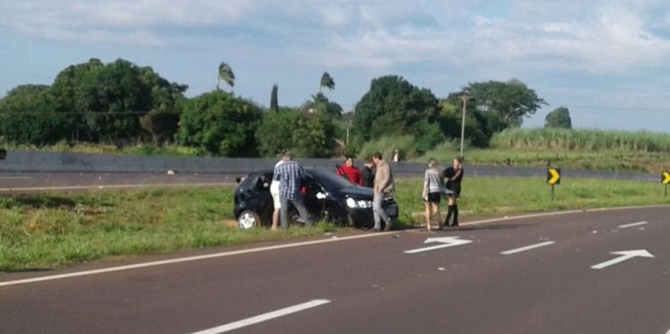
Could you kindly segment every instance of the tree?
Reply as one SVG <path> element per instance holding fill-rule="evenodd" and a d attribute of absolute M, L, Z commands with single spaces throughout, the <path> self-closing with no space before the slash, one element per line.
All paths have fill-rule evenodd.
<path fill-rule="evenodd" d="M 161 109 L 157 110 L 153 110 L 146 115 L 140 118 L 140 123 L 143 129 L 151 134 L 154 145 L 161 146 L 165 143 L 172 140 L 175 134 L 177 133 L 180 116 L 179 112 L 169 109 Z"/>
<path fill-rule="evenodd" d="M 307 101 L 303 104 L 301 108 L 304 112 L 309 113 L 324 113 L 337 118 L 341 117 L 343 109 L 338 103 L 331 101 L 322 93 L 317 93 L 316 95 L 312 95 L 312 101 Z"/>
<path fill-rule="evenodd" d="M 84 120 L 84 115 L 88 110 L 90 103 L 86 100 L 94 95 L 89 92 L 84 91 L 84 87 L 90 76 L 92 76 L 105 65 L 98 59 L 92 57 L 88 62 L 69 66 L 58 73 L 50 89 L 55 104 L 56 112 L 61 113 L 65 115 L 66 123 L 65 127 L 70 130 L 70 139 L 77 141 L 81 140 L 86 141 L 98 141 L 94 138 L 94 134 L 89 131 Z"/>
<path fill-rule="evenodd" d="M 231 89 L 234 88 L 235 76 L 231 66 L 225 62 L 221 62 L 219 66 L 218 73 L 217 90 L 220 90 L 219 85 L 220 87 L 220 82 L 223 81 L 231 87 Z"/>
<path fill-rule="evenodd" d="M 43 85 L 21 85 L 10 90 L 6 96 L 0 100 L 0 134 L 6 141 L 17 144 L 45 145 L 56 143 L 62 139 L 66 128 L 64 116 L 55 112 L 55 102 L 49 91 L 50 87 Z"/>
<path fill-rule="evenodd" d="M 559 128 L 572 129 L 572 124 L 569 110 L 564 107 L 560 107 L 547 114 L 545 121 L 545 128 Z"/>
<path fill-rule="evenodd" d="M 499 119 L 505 127 L 515 127 L 521 125 L 524 117 L 528 117 L 534 114 L 543 105 L 547 105 L 547 103 L 536 95 L 535 91 L 529 88 L 522 82 L 516 79 L 513 79 L 507 82 L 491 81 L 480 83 L 471 83 L 459 92 L 450 94 L 449 99 L 453 101 L 456 97 L 466 94 L 472 98 L 469 103 L 479 112 L 492 115 Z M 505 128 L 497 129 L 499 132 Z"/>
<path fill-rule="evenodd" d="M 256 137 L 259 152 L 262 156 L 269 157 L 275 157 L 281 153 L 294 148 L 294 134 L 299 125 L 304 123 L 304 115 L 300 109 L 281 108 L 279 112 L 267 112 L 263 114 L 262 122 L 256 133 Z"/>
<path fill-rule="evenodd" d="M 335 84 L 334 80 L 328 72 L 324 72 L 322 75 L 320 82 L 320 86 L 319 93 L 323 93 L 323 88 L 326 88 L 332 91 L 333 90 L 335 89 Z"/>
<path fill-rule="evenodd" d="M 277 112 L 279 111 L 278 100 L 278 88 L 277 84 L 274 84 L 272 90 L 271 95 L 270 106 L 270 110 Z"/>
<path fill-rule="evenodd" d="M 491 139 L 495 133 L 505 129 L 507 125 L 500 120 L 496 115 L 478 110 L 470 98 L 468 103 L 465 118 L 465 139 L 472 145 L 478 147 L 487 147 Z M 460 140 L 461 135 L 462 123 L 463 101 L 458 94 L 452 93 L 447 99 L 440 101 L 441 112 L 439 120 L 440 125 L 443 135 L 448 138 Z"/>
<path fill-rule="evenodd" d="M 140 140 L 145 136 L 139 119 L 154 110 L 169 110 L 176 111 L 179 103 L 184 100 L 183 94 L 188 86 L 169 82 L 155 73 L 151 67 L 139 67 L 121 58 L 109 64 L 104 64 L 97 59 L 92 59 L 87 63 L 69 66 L 58 74 L 50 90 L 56 105 L 56 111 L 67 116 L 66 128 L 71 129 L 71 137 L 80 140 L 96 142 L 113 142 L 120 146 L 129 141 Z"/>
<path fill-rule="evenodd" d="M 261 108 L 252 102 L 238 98 L 219 90 L 215 90 L 201 95 L 185 103 L 180 122 L 177 137 L 180 144 L 199 148 L 202 152 L 217 156 L 234 157 L 252 157 L 257 156 L 257 144 L 255 136 L 263 115 Z"/>
<path fill-rule="evenodd" d="M 354 117 L 354 130 L 359 143 L 368 141 L 372 138 L 380 138 L 386 136 L 396 136 L 414 134 L 416 125 L 424 119 L 429 125 L 438 121 L 439 111 L 438 100 L 429 89 L 420 89 L 399 76 L 392 75 L 373 79 L 369 90 L 356 105 Z"/>
<path fill-rule="evenodd" d="M 313 113 L 315 114 L 306 115 L 301 119 L 299 119 L 298 126 L 293 133 L 294 151 L 298 156 L 317 158 L 330 158 L 333 154 L 336 146 L 335 137 L 337 129 L 332 116 L 326 113 Z"/>

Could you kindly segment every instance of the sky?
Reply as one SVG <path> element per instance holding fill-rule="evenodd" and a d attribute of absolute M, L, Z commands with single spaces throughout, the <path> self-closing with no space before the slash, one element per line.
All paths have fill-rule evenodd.
<path fill-rule="evenodd" d="M 318 92 L 322 72 L 328 71 L 336 82 L 335 89 L 325 94 L 349 112 L 368 90 L 372 79 L 389 74 L 402 76 L 416 86 L 429 88 L 439 99 L 473 82 L 521 80 L 549 104 L 524 121 L 524 127 L 542 127 L 547 113 L 559 107 L 569 108 L 574 128 L 638 131 L 670 132 L 669 94 L 670 80 L 670 7 L 665 0 L 515 0 L 286 0 L 114 0 L 0 0 L 0 96 L 20 84 L 51 84 L 58 72 L 70 65 L 86 62 L 93 57 L 108 63 L 122 57 L 139 66 L 150 66 L 167 80 L 188 85 L 187 96 L 193 97 L 216 88 L 218 65 L 224 61 L 232 66 L 236 76 L 234 93 L 268 107 L 273 83 L 278 85 L 280 106 L 298 106 Z"/>

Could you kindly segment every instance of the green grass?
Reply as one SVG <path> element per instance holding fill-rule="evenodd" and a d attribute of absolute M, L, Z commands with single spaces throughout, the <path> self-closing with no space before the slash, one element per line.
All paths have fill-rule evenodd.
<path fill-rule="evenodd" d="M 230 225 L 232 218 L 233 187 L 196 189 L 178 188 L 104 192 L 97 191 L 69 194 L 53 193 L 49 194 L 19 195 L 0 199 L 0 271 L 10 271 L 52 269 L 74 264 L 109 258 L 254 242 L 314 236 L 338 230 L 331 226 L 321 223 L 315 228 L 293 228 L 287 231 L 274 232 L 263 229 L 242 231 Z M 550 200 L 550 187 L 541 179 L 519 178 L 482 178 L 465 176 L 463 196 L 458 203 L 464 221 L 478 217 L 497 216 L 521 213 L 634 205 L 670 204 L 670 199 L 663 197 L 663 187 L 659 184 L 635 181 L 563 179 L 557 187 L 555 201 Z M 419 213 L 425 209 L 420 198 L 421 184 L 420 180 L 402 180 L 397 182 L 396 197 L 401 207 L 400 224 L 411 225 L 423 222 L 422 216 L 412 214 Z"/>
<path fill-rule="evenodd" d="M 464 153 L 466 160 L 466 165 L 520 166 L 529 167 L 545 167 L 549 165 L 564 168 L 612 171 L 624 171 L 650 173 L 659 173 L 670 168 L 670 160 L 667 153 L 649 152 L 615 151 L 572 151 L 517 149 L 466 149 Z M 435 149 L 428 152 L 423 157 L 410 159 L 415 162 L 426 162 L 433 157 L 443 164 L 449 164 L 454 157 L 460 155 L 460 151 L 449 144 L 444 146 L 439 146 Z"/>
<path fill-rule="evenodd" d="M 670 204 L 670 197 L 663 197 L 663 186 L 659 184 L 639 181 L 623 181 L 588 179 L 562 179 L 561 184 L 555 186 L 555 199 L 551 201 L 551 188 L 543 179 L 535 178 L 493 178 L 475 177 L 467 178 L 467 173 L 463 183 L 463 196 L 459 200 L 459 210 L 468 212 L 463 218 L 485 217 L 524 213 L 639 205 Z M 401 204 L 401 215 L 404 222 L 423 223 L 423 216 L 412 216 L 412 213 L 419 213 L 424 211 L 424 205 L 419 198 L 421 187 L 420 181 L 403 181 L 399 182 L 396 198 Z"/>
<path fill-rule="evenodd" d="M 230 225 L 232 218 L 233 188 L 226 187 L 214 189 L 158 189 L 121 192 L 97 192 L 73 194 L 23 195 L 0 200 L 0 271 L 33 270 L 58 268 L 69 264 L 86 262 L 111 257 L 164 252 L 258 241 L 317 235 L 333 228 L 322 224 L 314 229 L 295 229 L 282 233 L 273 233 L 264 230 L 242 231 Z"/>

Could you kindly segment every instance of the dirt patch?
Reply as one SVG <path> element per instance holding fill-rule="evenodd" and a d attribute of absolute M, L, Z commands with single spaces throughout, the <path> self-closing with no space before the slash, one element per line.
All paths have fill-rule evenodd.
<path fill-rule="evenodd" d="M 222 226 L 227 227 L 238 227 L 238 225 L 237 221 L 233 220 L 222 220 L 221 222 Z"/>

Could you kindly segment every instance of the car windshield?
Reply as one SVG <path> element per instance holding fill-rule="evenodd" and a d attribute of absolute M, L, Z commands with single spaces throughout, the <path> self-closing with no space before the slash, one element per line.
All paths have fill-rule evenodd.
<path fill-rule="evenodd" d="M 331 173 L 321 171 L 313 170 L 308 171 L 326 190 L 330 191 L 344 188 L 354 186 L 349 180 L 341 176 Z"/>

